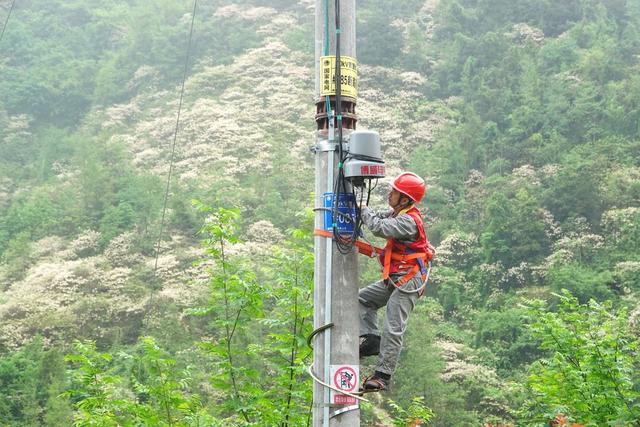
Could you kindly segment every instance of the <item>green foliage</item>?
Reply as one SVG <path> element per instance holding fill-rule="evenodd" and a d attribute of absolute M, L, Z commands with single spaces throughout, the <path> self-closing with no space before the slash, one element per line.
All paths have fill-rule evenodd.
<path fill-rule="evenodd" d="M 176 426 L 184 427 L 206 425 L 219 426 L 215 419 L 205 413 L 198 395 L 189 392 L 190 378 L 187 371 L 178 371 L 175 366 L 176 362 L 160 349 L 151 337 L 141 338 L 138 354 L 133 355 L 124 354 L 115 356 L 110 353 L 97 351 L 94 342 L 75 342 L 75 352 L 67 356 L 66 360 L 71 364 L 72 386 L 65 394 L 73 401 L 75 409 L 74 418 L 74 426 L 135 426 L 139 425 Z M 119 358 L 130 359 L 134 368 L 130 373 L 130 379 L 117 373 L 116 367 L 124 362 Z"/>
<path fill-rule="evenodd" d="M 266 272 L 268 276 L 263 283 L 258 283 L 245 260 L 228 254 L 229 246 L 239 242 L 237 235 L 238 229 L 239 211 L 221 208 L 215 209 L 196 202 L 200 211 L 208 215 L 201 232 L 204 237 L 203 244 L 208 255 L 215 263 L 210 282 L 209 305 L 189 312 L 209 317 L 214 335 L 213 341 L 199 344 L 211 356 L 214 371 L 211 381 L 226 396 L 219 404 L 221 416 L 237 425 L 299 425 L 306 421 L 311 389 L 305 370 L 310 354 L 305 348 L 306 337 L 311 331 L 311 297 L 313 261 L 309 248 L 309 233 L 294 230 L 289 244 L 276 248 Z M 260 345 L 253 344 L 256 332 L 267 337 Z M 268 378 L 263 377 L 258 385 L 259 370 L 272 372 Z M 259 324 L 265 331 L 260 331 Z"/>
<path fill-rule="evenodd" d="M 250 411 L 258 397 L 259 389 L 254 382 L 259 375 L 255 365 L 249 362 L 256 359 L 255 349 L 247 351 L 246 345 L 253 328 L 253 323 L 264 316 L 263 302 L 264 298 L 264 288 L 258 285 L 254 274 L 245 260 L 233 259 L 228 252 L 231 245 L 240 242 L 237 236 L 239 214 L 239 210 L 219 208 L 214 209 L 195 201 L 196 208 L 208 216 L 200 232 L 204 238 L 202 243 L 208 256 L 215 264 L 215 268 L 212 272 L 209 286 L 210 290 L 209 305 L 200 309 L 191 310 L 192 314 L 210 316 L 212 329 L 215 334 L 213 341 L 201 343 L 202 348 L 208 352 L 213 358 L 214 375 L 211 379 L 215 386 L 223 390 L 227 396 L 224 402 L 220 402 L 226 417 L 237 422 L 251 424 L 255 414 Z"/>
<path fill-rule="evenodd" d="M 286 245 L 274 249 L 273 260 L 267 268 L 268 280 L 272 285 L 269 295 L 273 302 L 273 307 L 261 322 L 267 329 L 266 345 L 269 362 L 267 369 L 274 374 L 259 404 L 261 414 L 261 423 L 272 425 L 294 426 L 307 424 L 312 388 L 305 368 L 310 364 L 311 351 L 306 347 L 306 339 L 312 332 L 313 308 L 312 304 L 313 268 L 313 255 L 310 247 L 311 237 L 309 231 L 293 230 Z M 283 358 L 287 363 L 282 363 Z"/>
<path fill-rule="evenodd" d="M 438 286 L 434 289 L 435 295 L 441 303 L 445 318 L 449 318 L 459 311 L 465 299 L 465 278 L 464 274 L 454 269 L 444 267 L 439 268 Z"/>
<path fill-rule="evenodd" d="M 429 422 L 433 416 L 433 412 L 429 408 L 424 405 L 424 397 L 414 397 L 406 410 L 394 402 L 388 401 L 394 413 L 393 425 L 397 427 L 401 427 L 413 424 L 418 425 Z"/>
<path fill-rule="evenodd" d="M 162 186 L 160 178 L 144 172 L 140 173 L 133 170 L 129 159 L 125 158 L 122 145 L 99 140 L 103 145 L 95 145 L 96 141 L 86 137 L 78 136 L 67 138 L 59 136 L 65 140 L 58 149 L 43 147 L 40 153 L 43 157 L 42 178 L 50 173 L 54 157 L 60 160 L 59 154 L 47 155 L 48 151 L 62 150 L 79 172 L 69 185 L 59 187 L 49 182 L 28 189 L 13 199 L 5 211 L 0 211 L 0 254 L 10 242 L 20 236 L 35 240 L 48 235 L 73 235 L 88 229 L 97 229 L 102 233 L 101 242 L 103 247 L 114 237 L 126 231 L 139 230 L 140 240 L 148 240 L 160 215 L 162 199 Z M 53 132 L 47 138 L 55 138 L 57 133 Z"/>
<path fill-rule="evenodd" d="M 53 195 L 47 188 L 40 191 L 35 191 L 22 197 L 17 198 L 6 211 L 3 220 L 1 227 L 6 240 L 5 242 L 0 241 L 0 250 L 5 249 L 4 244 L 20 235 L 34 240 L 56 231 L 57 224 L 60 219 L 62 207 L 54 199 Z"/>
<path fill-rule="evenodd" d="M 521 409 L 521 418 L 530 425 L 542 426 L 560 412 L 585 425 L 637 425 L 640 421 L 640 410 L 636 404 L 638 397 L 637 359 L 638 339 L 629 328 L 626 310 L 615 310 L 610 303 L 601 304 L 592 300 L 587 304 L 581 304 L 567 291 L 559 295 L 558 313 L 548 311 L 542 302 L 531 304 L 530 311 L 531 332 L 541 343 L 541 348 L 548 352 L 548 356 L 534 363 L 531 368 L 528 383 L 528 399 Z"/>
<path fill-rule="evenodd" d="M 96 70 L 96 59 L 109 46 L 107 41 L 114 30 L 98 20 L 99 14 L 94 14 L 92 5 L 77 2 L 47 1 L 36 1 L 16 11 L 10 30 L 6 32 L 3 44 L 11 49 L 4 49 L 0 75 L 0 88 L 6 108 L 12 113 L 28 113 L 41 120 L 69 125 L 75 123 L 87 110 L 91 103 L 90 97 L 95 84 L 92 78 Z M 113 5 L 96 2 L 106 10 Z M 35 26 L 30 23 L 35 21 L 40 24 Z"/>
<path fill-rule="evenodd" d="M 488 200 L 485 214 L 488 224 L 480 238 L 488 262 L 500 262 L 507 268 L 523 262 L 533 262 L 538 261 L 549 252 L 549 240 L 545 229 L 544 218 L 539 205 L 532 192 L 526 189 L 519 189 L 512 200 L 503 193 L 495 192 Z"/>
<path fill-rule="evenodd" d="M 467 426 L 478 422 L 477 407 L 479 402 L 472 397 L 468 398 L 466 389 L 455 382 L 448 382 L 443 379 L 443 375 L 446 370 L 446 363 L 442 355 L 442 351 L 437 345 L 437 341 L 452 339 L 450 331 L 442 318 L 444 308 L 433 299 L 427 297 L 414 309 L 408 330 L 405 336 L 405 346 L 398 369 L 394 377 L 390 398 L 395 403 L 389 407 L 390 412 L 399 413 L 392 407 L 396 404 L 406 407 L 412 404 L 420 404 L 432 414 L 424 419 L 429 419 L 428 425 L 442 427 L 454 425 Z M 395 418 L 395 422 L 400 424 L 402 419 Z M 462 339 L 457 335 L 454 339 Z M 366 421 L 367 412 L 365 412 L 364 417 Z"/>
<path fill-rule="evenodd" d="M 140 90 L 149 89 L 159 81 L 175 83 L 182 75 L 190 19 L 183 19 L 191 10 L 192 2 L 167 0 L 154 2 L 153 7 L 147 2 L 95 1 L 45 1 L 35 0 L 17 10 L 3 41 L 3 59 L 0 63 L 0 92 L 4 94 L 2 102 L 10 114 L 28 113 L 42 121 L 70 126 L 76 125 L 94 104 L 103 105 L 128 100 Z M 200 5 L 198 26 L 202 31 L 199 44 L 193 47 L 192 57 L 203 57 L 211 45 L 216 47 L 214 55 L 216 59 L 229 61 L 230 57 L 255 44 L 259 39 L 254 27 L 244 24 L 248 21 L 236 19 L 235 23 L 240 31 L 225 31 L 222 24 L 224 18 L 208 19 L 220 4 Z M 145 75 L 139 71 L 146 67 L 154 71 Z"/>
<path fill-rule="evenodd" d="M 311 385 L 306 372 L 311 352 L 306 349 L 306 337 L 311 331 L 313 258 L 309 249 L 311 237 L 307 231 L 293 230 L 289 241 L 276 249 L 266 272 L 265 283 L 258 283 L 255 274 L 241 258 L 230 254 L 232 246 L 238 244 L 239 211 L 220 208 L 214 209 L 197 202 L 196 206 L 208 217 L 201 231 L 205 253 L 215 266 L 210 272 L 210 299 L 206 306 L 188 310 L 188 314 L 201 316 L 208 320 L 211 339 L 198 343 L 211 366 L 198 366 L 199 373 L 178 369 L 178 361 L 170 356 L 151 337 L 142 338 L 136 350 L 117 354 L 98 351 L 92 342 L 76 343 L 76 352 L 67 358 L 72 365 L 73 385 L 67 394 L 75 404 L 75 425 L 173 425 L 180 426 L 203 425 L 219 425 L 214 419 L 222 419 L 225 425 L 305 425 L 311 398 Z M 206 374 L 216 393 L 204 399 L 194 392 L 194 379 Z M 265 337 L 261 344 L 255 344 L 259 336 Z M 267 378 L 259 375 L 264 371 L 271 372 Z M 140 271 L 140 280 L 144 280 L 145 271 Z"/>
<path fill-rule="evenodd" d="M 62 357 L 56 349 L 44 350 L 41 339 L 35 339 L 21 350 L 8 354 L 3 354 L 0 358 L 0 389 L 3 393 L 0 397 L 0 419 L 3 426 L 30 427 L 41 426 L 52 427 L 71 424 L 71 408 L 69 403 L 61 394 L 66 386 L 64 365 Z"/>
<path fill-rule="evenodd" d="M 32 250 L 30 238 L 26 233 L 20 233 L 7 243 L 7 247 L 0 258 L 3 264 L 7 266 L 7 277 L 12 280 L 20 280 L 23 276 L 27 268 L 31 265 L 32 259 Z"/>
<path fill-rule="evenodd" d="M 300 226 L 298 214 L 301 210 L 301 201 L 308 197 L 309 188 L 304 181 L 300 179 L 300 169 L 299 160 L 292 155 L 288 148 L 290 135 L 283 131 L 274 129 L 271 142 L 271 150 L 273 154 L 273 160 L 270 167 L 279 173 L 272 173 L 266 174 L 262 168 L 257 168 L 249 172 L 245 178 L 240 180 L 240 188 L 231 190 L 238 193 L 235 197 L 239 198 L 237 204 L 247 211 L 243 219 L 254 218 L 267 219 L 280 229 L 295 228 Z M 229 192 L 228 188 L 222 191 Z"/>
<path fill-rule="evenodd" d="M 394 20 L 414 15 L 419 9 L 422 3 L 418 0 L 404 0 L 400 1 L 382 0 L 373 1 L 368 0 L 358 3 L 357 28 L 358 59 L 361 63 L 378 65 L 398 63 L 401 59 L 401 51 L 397 48 L 403 44 L 403 36 L 401 28 L 393 24 Z"/>
<path fill-rule="evenodd" d="M 505 308 L 501 311 L 488 310 L 480 312 L 476 318 L 475 322 L 477 329 L 475 341 L 476 345 L 486 347 L 494 354 L 499 355 L 496 367 L 504 372 L 511 372 L 526 364 L 530 363 L 540 357 L 540 353 L 537 348 L 536 341 L 529 335 L 523 322 L 526 312 L 523 308 L 516 306 L 512 303 L 507 303 Z"/>
<path fill-rule="evenodd" d="M 309 22 L 307 25 L 289 29 L 285 32 L 284 37 L 285 42 L 290 49 L 302 52 L 312 57 L 314 53 L 313 40 L 307 37 L 313 30 Z"/>
<path fill-rule="evenodd" d="M 640 209 L 636 207 L 623 209 L 615 209 L 607 212 L 603 219 L 604 228 L 607 234 L 607 245 L 613 259 L 620 260 L 638 260 L 637 256 L 639 252 L 640 244 Z"/>
<path fill-rule="evenodd" d="M 125 231 L 130 230 L 135 224 L 134 217 L 135 213 L 131 205 L 127 203 L 121 203 L 116 206 L 111 206 L 106 209 L 100 222 L 99 229 L 102 238 L 104 242 L 108 242 L 113 238 Z"/>
<path fill-rule="evenodd" d="M 154 270 L 149 267 L 144 267 L 134 272 L 128 281 L 124 290 L 125 294 L 133 296 L 138 295 L 147 295 L 162 288 L 162 284 L 161 281 L 154 271 Z"/>
<path fill-rule="evenodd" d="M 592 299 L 601 301 L 613 298 L 612 286 L 613 282 L 612 274 L 608 271 L 598 272 L 590 268 L 574 264 L 568 264 L 566 265 L 552 267 L 547 273 L 546 279 L 550 286 L 555 292 L 559 292 L 563 289 L 569 290 L 581 303 L 585 303 Z"/>
<path fill-rule="evenodd" d="M 637 300 L 639 241 L 640 79 L 637 72 L 640 26 L 640 7 L 635 1 L 460 0 L 367 0 L 358 3 L 358 55 L 363 71 L 391 77 L 370 82 L 367 102 L 383 107 L 398 93 L 415 128 L 393 129 L 394 113 L 378 121 L 388 132 L 401 135 L 402 150 L 387 145 L 389 168 L 406 167 L 429 180 L 425 208 L 431 241 L 439 246 L 455 234 L 468 237 L 435 260 L 429 302 L 417 307 L 391 400 L 381 404 L 401 425 L 425 406 L 432 409 L 431 425 L 448 427 L 511 419 L 520 397 L 509 384 L 520 380 L 525 365 L 540 357 L 542 335 L 528 336 L 518 301 L 570 289 L 579 302 Z M 162 148 L 137 125 L 166 107 L 182 76 L 192 1 L 34 0 L 19 3 L 3 41 L 0 56 L 0 248 L 2 283 L 13 285 L 24 276 L 38 252 L 32 242 L 53 235 L 71 239 L 87 229 L 101 232 L 101 249 L 124 231 L 134 234 L 134 252 L 153 254 L 165 188 L 163 179 L 132 162 L 127 137 Z M 253 153 L 239 137 L 237 148 L 209 166 L 210 182 L 171 183 L 167 227 L 182 237 L 195 235 L 201 223 L 188 201 L 197 196 L 214 206 L 242 206 L 242 212 L 200 206 L 210 220 L 202 229 L 210 274 L 208 300 L 185 314 L 183 307 L 157 300 L 167 318 L 147 330 L 166 337 L 167 352 L 148 339 L 117 354 L 80 347 L 74 376 L 93 365 L 95 384 L 75 376 L 72 396 L 78 425 L 198 425 L 247 425 L 305 425 L 311 385 L 303 370 L 310 354 L 302 347 L 310 328 L 312 264 L 309 233 L 297 231 L 268 255 L 239 256 L 251 242 L 240 242 L 238 236 L 259 220 L 268 220 L 280 231 L 307 223 L 297 214 L 308 201 L 309 184 L 300 178 L 300 156 L 290 148 L 295 128 L 308 128 L 312 121 L 286 114 L 290 127 L 266 119 L 269 136 L 262 143 L 272 162 L 261 167 L 222 174 L 217 171 Z M 569 386 L 594 394 L 586 404 L 620 415 L 620 419 L 593 418 L 592 425 L 633 423 L 636 380 L 627 370 L 633 337 L 612 338 L 613 326 L 599 333 L 568 318 L 567 310 L 554 304 L 542 317 L 557 336 L 594 332 L 602 357 L 593 352 L 595 338 L 577 342 L 582 370 L 572 367 L 570 355 L 533 364 L 529 403 L 523 406 L 522 425 L 529 425 L 561 411 L 580 423 L 588 420 Z M 204 96 L 215 101 L 234 84 L 246 85 L 262 75 L 230 75 L 223 66 L 248 49 L 281 41 L 298 57 L 312 53 L 312 15 L 304 4 L 281 0 L 215 0 L 198 5 L 189 71 L 214 70 L 189 82 L 187 103 Z M 53 398 L 67 386 L 60 374 L 49 383 L 42 381 L 40 357 L 27 347 L 2 356 L 0 399 L 0 421 L 12 425 L 71 425 L 68 398 Z M 437 342 L 461 343 L 477 358 L 472 367 L 497 369 L 496 384 L 472 376 L 443 381 L 447 366 Z M 153 298 L 163 286 L 159 276 L 138 265 L 122 290 L 131 299 Z M 137 339 L 139 326 L 106 325 L 98 319 L 77 326 L 100 342 L 119 333 L 127 343 Z M 75 312 L 105 313 L 113 301 L 100 297 L 74 305 Z M 109 125 L 93 118 L 117 114 L 120 106 L 136 110 L 132 122 Z M 189 349 L 190 342 L 205 336 L 204 354 Z M 274 28 L 283 13 L 299 25 Z M 590 302 L 588 316 L 608 321 Z M 420 81 L 407 90 L 406 74 Z M 618 372 L 610 357 L 625 365 Z M 558 380 L 564 371 L 572 382 Z"/>
<path fill-rule="evenodd" d="M 559 172 L 552 180 L 544 196 L 547 205 L 557 220 L 564 221 L 572 215 L 586 217 L 593 225 L 598 223 L 602 212 L 601 201 L 602 197 L 599 193 L 599 184 L 603 161 L 599 159 L 586 159 L 580 154 L 576 152 L 571 152 L 564 159 L 563 166 Z"/>

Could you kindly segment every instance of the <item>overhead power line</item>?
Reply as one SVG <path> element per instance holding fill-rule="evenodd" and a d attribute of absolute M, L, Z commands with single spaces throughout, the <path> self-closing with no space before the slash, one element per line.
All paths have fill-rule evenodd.
<path fill-rule="evenodd" d="M 2 40 L 7 26 L 13 9 L 15 4 L 15 0 L 13 0 L 9 9 L 9 11 L 6 18 L 2 28 L 2 30 L 0 34 L 0 43 Z"/>
<path fill-rule="evenodd" d="M 181 110 L 183 102 L 183 98 L 191 48 L 197 4 L 197 0 L 194 0 L 193 7 L 191 24 L 185 60 L 183 76 L 178 109 L 175 128 L 170 159 L 169 170 L 167 180 L 162 212 L 160 228 L 156 249 L 156 254 L 155 258 L 154 271 L 157 270 L 158 260 L 164 225 L 171 180 L 175 153 L 177 137 L 179 128 Z"/>

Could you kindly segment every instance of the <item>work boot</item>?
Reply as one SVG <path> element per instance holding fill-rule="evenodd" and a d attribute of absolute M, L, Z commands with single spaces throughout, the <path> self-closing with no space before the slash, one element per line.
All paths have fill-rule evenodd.
<path fill-rule="evenodd" d="M 360 358 L 374 355 L 378 355 L 380 351 L 380 336 L 372 334 L 366 334 L 361 336 L 360 335 L 359 356 Z"/>
<path fill-rule="evenodd" d="M 363 383 L 363 391 L 387 391 L 391 376 L 387 374 L 377 371 L 375 371 L 374 375 L 365 379 Z"/>

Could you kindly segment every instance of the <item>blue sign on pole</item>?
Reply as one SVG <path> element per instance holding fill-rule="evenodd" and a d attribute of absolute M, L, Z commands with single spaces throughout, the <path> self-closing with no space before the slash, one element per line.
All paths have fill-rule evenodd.
<path fill-rule="evenodd" d="M 337 210 L 340 214 L 336 215 L 335 219 L 337 230 L 339 234 L 352 234 L 354 230 L 354 226 L 356 217 L 355 202 L 355 196 L 351 193 L 339 193 Z M 324 194 L 324 207 L 330 210 L 325 210 L 324 217 L 324 228 L 328 231 L 333 231 L 333 226 L 332 213 L 334 193 L 328 192 Z"/>

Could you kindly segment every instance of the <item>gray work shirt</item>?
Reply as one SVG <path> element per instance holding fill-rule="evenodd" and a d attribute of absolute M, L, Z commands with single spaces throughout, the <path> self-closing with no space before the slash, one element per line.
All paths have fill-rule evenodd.
<path fill-rule="evenodd" d="M 403 213 L 393 218 L 393 209 L 383 212 L 377 213 L 365 205 L 361 211 L 362 221 L 375 236 L 387 239 L 392 238 L 404 243 L 411 243 L 418 239 L 419 234 L 417 225 L 415 221 L 410 215 Z"/>

